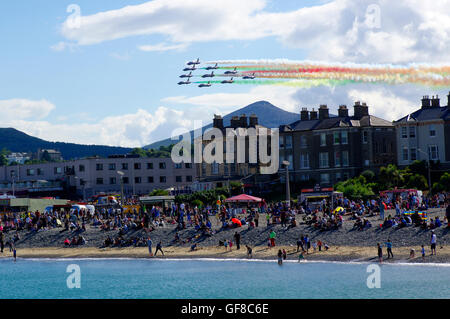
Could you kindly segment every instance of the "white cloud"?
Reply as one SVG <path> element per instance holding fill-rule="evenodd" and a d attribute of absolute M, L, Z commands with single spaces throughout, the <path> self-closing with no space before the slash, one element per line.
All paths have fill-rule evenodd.
<path fill-rule="evenodd" d="M 147 52 L 155 52 L 153 51 L 159 52 L 163 52 L 172 50 L 176 50 L 180 51 L 186 49 L 188 45 L 183 43 L 184 44 L 176 44 L 158 43 L 160 44 L 152 45 L 142 45 L 138 47 L 139 50 Z"/>
<path fill-rule="evenodd" d="M 0 100 L 1 120 L 4 121 L 8 121 L 12 119 L 42 119 L 48 116 L 48 115 L 55 107 L 52 103 L 44 99 L 37 101 L 25 99 L 11 99 L 7 100 Z"/>
<path fill-rule="evenodd" d="M 182 47 L 195 42 L 239 40 L 251 40 L 274 37 L 287 46 L 306 50 L 310 59 L 380 63 L 423 62 L 427 61 L 440 62 L 448 62 L 450 46 L 450 23 L 448 18 L 450 11 L 447 1 L 439 0 L 427 2 L 417 0 L 381 1 L 365 0 L 361 1 L 339 0 L 286 12 L 269 12 L 266 0 L 155 0 L 141 4 L 81 17 L 80 28 L 72 28 L 69 18 L 61 27 L 61 33 L 68 40 L 79 45 L 90 45 L 127 37 L 158 34 L 167 37 L 172 44 L 150 44 L 141 48 L 151 51 L 159 51 Z M 380 26 L 370 22 L 378 20 L 377 12 L 379 12 Z M 372 10 L 374 3 L 377 10 Z"/>

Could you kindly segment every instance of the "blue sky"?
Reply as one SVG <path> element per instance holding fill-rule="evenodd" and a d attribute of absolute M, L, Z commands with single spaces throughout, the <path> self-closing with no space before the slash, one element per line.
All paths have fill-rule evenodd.
<path fill-rule="evenodd" d="M 129 146 L 142 146 L 168 136 L 173 129 L 180 126 L 190 128 L 194 120 L 210 121 L 214 113 L 225 114 L 258 99 L 265 99 L 287 110 L 297 112 L 301 106 L 312 106 L 328 103 L 333 107 L 361 98 L 374 105 L 374 111 L 383 114 L 382 109 L 386 103 L 402 110 L 387 115 L 393 118 L 416 108 L 422 95 L 435 93 L 444 96 L 445 91 L 436 92 L 430 89 L 414 87 L 386 87 L 354 86 L 343 88 L 324 87 L 308 90 L 238 86 L 217 86 L 204 91 L 192 86 L 178 86 L 180 71 L 187 60 L 199 57 L 203 60 L 262 59 L 286 58 L 296 60 L 308 59 L 332 62 L 350 62 L 373 63 L 448 62 L 450 27 L 443 17 L 448 17 L 449 10 L 444 1 L 429 6 L 410 1 L 400 1 L 395 6 L 385 1 L 362 1 L 356 5 L 349 1 L 267 1 L 263 0 L 239 1 L 172 0 L 136 1 L 125 0 L 57 1 L 46 0 L 34 2 L 20 0 L 0 2 L 0 36 L 2 43 L 0 54 L 0 103 L 6 115 L 0 120 L 0 127 L 12 126 L 36 136 L 51 140 Z M 364 20 L 365 10 L 370 3 L 379 3 L 383 25 L 378 30 L 366 30 L 359 26 L 356 43 L 347 43 L 348 33 L 355 28 L 355 19 Z M 79 29 L 71 30 L 64 27 L 71 15 L 66 10 L 70 4 L 77 4 L 81 10 L 82 23 Z M 145 51 L 139 48 L 146 45 L 181 46 L 185 48 L 162 51 Z M 383 37 L 393 50 L 387 50 L 369 38 L 375 33 Z M 422 44 L 424 37 L 433 41 L 433 51 Z M 443 23 L 437 26 L 431 22 L 430 17 Z M 403 50 L 409 54 L 398 54 Z M 111 9 L 117 14 L 111 16 Z"/>

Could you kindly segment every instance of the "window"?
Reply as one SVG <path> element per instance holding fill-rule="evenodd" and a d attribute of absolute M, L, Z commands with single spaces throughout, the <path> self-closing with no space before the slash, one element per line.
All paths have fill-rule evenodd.
<path fill-rule="evenodd" d="M 302 174 L 301 176 L 301 180 L 304 181 L 308 181 L 309 179 L 309 175 L 305 174 Z"/>
<path fill-rule="evenodd" d="M 328 184 L 330 181 L 330 174 L 326 173 L 328 174 L 322 174 L 320 175 L 321 183 L 326 184 Z"/>
<path fill-rule="evenodd" d="M 182 181 L 182 176 L 176 176 L 176 181 L 177 183 L 181 183 Z"/>
<path fill-rule="evenodd" d="M 192 164 L 190 163 L 185 163 L 185 168 L 187 169 L 191 169 L 192 168 Z"/>
<path fill-rule="evenodd" d="M 166 177 L 164 176 L 160 176 L 160 183 L 166 183 Z"/>
<path fill-rule="evenodd" d="M 364 166 L 366 166 L 366 167 L 370 165 L 370 160 L 369 159 L 365 159 L 364 162 Z"/>
<path fill-rule="evenodd" d="M 302 148 L 306 148 L 307 146 L 307 137 L 303 135 L 301 137 L 301 146 Z"/>
<path fill-rule="evenodd" d="M 436 135 L 436 131 L 434 125 L 429 125 L 429 136 L 431 137 L 435 137 Z"/>
<path fill-rule="evenodd" d="M 112 171 L 116 170 L 116 164 L 114 163 L 110 163 L 109 166 L 109 170 L 113 170 Z"/>
<path fill-rule="evenodd" d="M 134 163 L 134 169 L 136 170 L 140 170 L 141 168 L 141 163 Z"/>
<path fill-rule="evenodd" d="M 368 133 L 367 131 L 363 131 L 363 143 L 368 143 Z"/>
<path fill-rule="evenodd" d="M 104 181 L 103 182 L 103 178 L 97 178 L 96 180 L 96 184 L 99 185 L 103 185 Z"/>
<path fill-rule="evenodd" d="M 166 169 L 166 163 L 162 162 L 160 163 L 159 164 L 159 169 Z"/>
<path fill-rule="evenodd" d="M 341 165 L 341 156 L 340 152 L 335 152 L 334 155 L 335 155 L 334 160 L 335 158 L 335 167 L 340 167 Z"/>
<path fill-rule="evenodd" d="M 285 148 L 290 149 L 292 148 L 292 137 L 291 135 L 287 135 L 286 137 L 285 135 Z"/>
<path fill-rule="evenodd" d="M 215 162 L 211 164 L 212 175 L 213 174 L 219 174 L 219 164 Z"/>
<path fill-rule="evenodd" d="M 34 174 L 34 169 L 27 169 L 26 172 L 27 172 L 27 176 L 34 176 L 35 172 Z"/>
<path fill-rule="evenodd" d="M 341 143 L 344 144 L 348 144 L 348 132 L 346 131 L 342 131 L 341 134 Z"/>
<path fill-rule="evenodd" d="M 153 169 L 153 163 L 147 163 L 147 169 L 149 170 Z"/>
<path fill-rule="evenodd" d="M 43 169 L 39 168 L 37 170 L 37 175 L 40 176 L 44 175 Z"/>
<path fill-rule="evenodd" d="M 122 163 L 122 170 L 128 170 L 128 163 Z"/>
<path fill-rule="evenodd" d="M 118 182 L 117 181 L 115 177 L 110 177 L 109 182 L 110 185 L 114 185 Z"/>
<path fill-rule="evenodd" d="M 409 137 L 411 138 L 415 138 L 416 136 L 416 127 L 412 126 L 410 126 L 409 129 Z"/>
<path fill-rule="evenodd" d="M 175 163 L 175 169 L 182 169 L 182 164 L 181 163 L 177 163 L 176 165 Z"/>
<path fill-rule="evenodd" d="M 342 154 L 342 165 L 345 166 L 349 166 L 349 152 L 347 151 L 343 151 Z"/>
<path fill-rule="evenodd" d="M 438 160 L 439 158 L 438 146 L 436 145 L 429 145 L 428 148 L 429 156 L 430 160 Z"/>
<path fill-rule="evenodd" d="M 401 138 L 407 138 L 407 127 L 401 127 Z"/>
<path fill-rule="evenodd" d="M 337 182 L 341 181 L 341 173 L 339 172 L 337 173 L 336 174 L 336 180 Z"/>
<path fill-rule="evenodd" d="M 103 169 L 103 164 L 96 164 L 96 170 L 98 171 L 102 171 Z"/>
<path fill-rule="evenodd" d="M 406 148 L 403 148 L 403 153 L 402 157 L 403 161 L 408 161 L 408 148 L 404 147 Z"/>
<path fill-rule="evenodd" d="M 153 176 L 149 176 L 147 179 L 147 182 L 150 183 L 154 183 L 154 177 Z"/>
<path fill-rule="evenodd" d="M 326 146 L 326 135 L 325 133 L 321 133 L 320 136 L 320 146 Z"/>
<path fill-rule="evenodd" d="M 186 176 L 186 182 L 192 182 L 193 179 L 192 176 Z"/>
<path fill-rule="evenodd" d="M 334 138 L 334 143 L 335 145 L 340 144 L 340 136 L 339 132 L 334 132 L 333 136 Z"/>
<path fill-rule="evenodd" d="M 79 165 L 79 172 L 84 172 L 85 170 L 85 166 L 83 165 Z"/>
<path fill-rule="evenodd" d="M 123 177 L 122 180 L 123 180 L 123 184 L 129 184 L 129 178 L 127 177 Z"/>
<path fill-rule="evenodd" d="M 325 153 L 319 153 L 319 167 L 324 168 L 329 166 L 328 161 L 328 154 L 327 152 Z"/>
<path fill-rule="evenodd" d="M 54 170 L 54 174 L 62 174 L 62 168 L 60 167 L 55 167 Z"/>
<path fill-rule="evenodd" d="M 284 138 L 283 136 L 279 136 L 279 145 L 280 149 L 283 148 L 284 148 Z"/>
<path fill-rule="evenodd" d="M 411 161 L 415 161 L 417 158 L 417 153 L 416 148 L 411 148 L 410 151 L 410 157 Z"/>
<path fill-rule="evenodd" d="M 309 154 L 307 153 L 305 154 L 301 154 L 300 159 L 300 168 L 303 169 L 308 169 L 309 167 Z"/>
<path fill-rule="evenodd" d="M 135 180 L 135 184 L 141 184 L 142 182 L 142 178 L 140 177 L 135 177 L 134 180 Z"/>

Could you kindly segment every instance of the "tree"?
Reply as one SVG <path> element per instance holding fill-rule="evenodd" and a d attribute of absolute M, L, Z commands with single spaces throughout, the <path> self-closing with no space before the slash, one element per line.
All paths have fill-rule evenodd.
<path fill-rule="evenodd" d="M 369 170 L 366 170 L 362 172 L 361 175 L 369 182 L 373 181 L 375 178 L 375 173 L 373 171 Z"/>
<path fill-rule="evenodd" d="M 407 183 L 407 187 L 410 188 L 421 190 L 425 190 L 428 189 L 428 184 L 427 180 L 423 175 L 415 174 L 414 175 L 410 175 Z"/>
<path fill-rule="evenodd" d="M 8 161 L 5 155 L 4 154 L 0 154 L 0 166 L 6 166 L 8 165 Z"/>
<path fill-rule="evenodd" d="M 400 187 L 403 185 L 404 181 L 402 173 L 395 165 L 391 164 L 390 164 L 386 167 L 381 167 L 380 170 L 379 177 L 379 181 L 380 187 L 386 189 L 390 189 L 396 187 Z"/>
<path fill-rule="evenodd" d="M 169 195 L 169 191 L 160 189 L 156 189 L 152 191 L 149 195 L 150 196 L 167 196 Z"/>
<path fill-rule="evenodd" d="M 343 196 L 353 199 L 358 199 L 367 198 L 375 195 L 372 189 L 375 183 L 367 183 L 365 176 L 360 175 L 360 176 L 341 182 L 340 182 L 335 185 L 335 189 L 345 194 Z"/>

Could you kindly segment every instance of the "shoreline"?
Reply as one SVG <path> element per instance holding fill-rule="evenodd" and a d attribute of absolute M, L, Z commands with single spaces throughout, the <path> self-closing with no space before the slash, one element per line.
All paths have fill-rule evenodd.
<path fill-rule="evenodd" d="M 74 248 L 23 248 L 17 250 L 17 259 L 118 259 L 122 258 L 127 259 L 154 259 L 158 260 L 171 259 L 181 260 L 186 259 L 204 260 L 208 259 L 225 260 L 238 260 L 249 261 L 253 260 L 272 261 L 276 261 L 278 249 L 285 249 L 287 253 L 287 261 L 298 261 L 298 254 L 295 246 L 278 246 L 271 248 L 260 246 L 253 247 L 253 254 L 252 258 L 248 258 L 245 246 L 239 250 L 225 251 L 225 247 L 201 247 L 195 251 L 190 251 L 189 248 L 169 246 L 162 248 L 166 256 L 158 255 L 150 258 L 147 247 L 127 248 L 96 248 L 92 247 Z M 327 251 L 314 251 L 311 249 L 309 254 L 304 253 L 305 260 L 315 262 L 345 262 L 378 263 L 376 247 L 367 247 L 340 246 L 331 248 Z M 394 259 L 384 259 L 383 263 L 393 264 L 397 263 L 420 264 L 450 264 L 450 247 L 446 246 L 442 247 L 437 247 L 437 255 L 427 255 L 423 260 L 420 251 L 420 247 L 413 247 L 415 250 L 415 258 L 409 259 L 410 247 L 399 247 L 393 249 Z M 0 256 L 0 260 L 13 259 L 13 254 L 7 248 Z M 429 254 L 429 248 L 426 249 Z"/>

